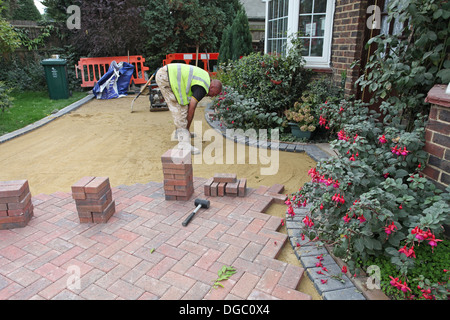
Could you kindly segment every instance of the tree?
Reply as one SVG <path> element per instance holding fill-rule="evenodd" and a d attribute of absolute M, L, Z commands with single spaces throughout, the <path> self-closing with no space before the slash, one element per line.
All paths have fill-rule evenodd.
<path fill-rule="evenodd" d="M 231 50 L 232 46 L 232 40 L 231 25 L 230 25 L 225 28 L 225 29 L 222 35 L 222 39 L 220 48 L 219 53 L 219 61 L 220 63 L 224 63 L 232 59 L 232 54 Z"/>
<path fill-rule="evenodd" d="M 146 6 L 143 19 L 143 24 L 149 36 L 146 42 L 146 52 L 151 58 L 155 67 L 160 65 L 166 54 L 178 52 L 195 52 L 197 48 L 201 51 L 218 52 L 220 41 L 224 28 L 231 23 L 237 11 L 242 7 L 238 0 L 227 1 L 211 0 L 191 0 L 187 1 L 175 0 L 148 0 Z"/>
<path fill-rule="evenodd" d="M 14 20 L 24 20 L 37 21 L 41 20 L 42 17 L 39 11 L 35 5 L 33 0 L 18 0 L 17 3 L 17 8 L 13 11 L 12 18 Z"/>
<path fill-rule="evenodd" d="M 2 19 L 3 14 L 2 13 L 5 7 L 1 0 L 0 1 L 0 54 L 12 52 L 21 45 L 20 41 L 17 34 L 14 30 L 10 23 L 3 18 Z"/>
<path fill-rule="evenodd" d="M 141 24 L 142 0 L 124 0 L 120 1 L 106 0 L 93 1 L 81 0 L 81 28 L 72 30 L 73 34 L 70 41 L 79 54 L 87 56 L 115 56 L 131 54 L 140 54 L 147 34 L 142 29 Z"/>
<path fill-rule="evenodd" d="M 249 54 L 253 52 L 252 43 L 252 36 L 250 32 L 248 20 L 247 16 L 244 10 L 240 10 L 237 14 L 230 28 L 227 28 L 224 32 L 222 40 L 221 51 L 223 52 L 224 56 L 220 58 L 220 62 L 225 62 L 230 59 L 232 60 L 236 60 L 245 55 Z"/>
<path fill-rule="evenodd" d="M 49 17 L 53 20 L 57 22 L 64 22 L 67 20 L 68 16 L 67 12 L 67 8 L 72 5 L 76 5 L 81 6 L 82 1 L 78 0 L 43 0 L 42 3 L 46 8 L 45 13 L 45 15 Z"/>

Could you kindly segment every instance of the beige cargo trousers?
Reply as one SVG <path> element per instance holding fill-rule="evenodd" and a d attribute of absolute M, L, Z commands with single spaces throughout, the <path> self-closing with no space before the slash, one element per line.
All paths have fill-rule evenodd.
<path fill-rule="evenodd" d="M 188 120 L 187 122 L 188 109 L 188 105 L 184 106 L 180 105 L 177 100 L 174 94 L 170 85 L 168 73 L 168 66 L 166 65 L 158 70 L 155 77 L 155 80 L 163 96 L 172 115 L 176 129 L 175 136 L 178 140 L 177 149 L 190 150 L 193 154 L 199 154 L 199 150 L 191 145 L 190 138 L 191 140 L 191 135 L 187 128 Z"/>

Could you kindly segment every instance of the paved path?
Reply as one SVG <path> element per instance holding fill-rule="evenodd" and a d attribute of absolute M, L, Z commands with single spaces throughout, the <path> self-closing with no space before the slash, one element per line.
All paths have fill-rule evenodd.
<path fill-rule="evenodd" d="M 57 193 L 50 195 L 37 195 L 33 197 L 34 216 L 26 228 L 10 230 L 0 230 L 0 299 L 124 299 L 128 300 L 143 299 L 195 300 L 208 299 L 216 300 L 231 299 L 281 299 L 285 300 L 308 299 L 312 297 L 295 290 L 304 274 L 304 269 L 275 259 L 287 240 L 287 235 L 275 231 L 280 227 L 281 219 L 264 213 L 274 199 L 265 187 L 250 190 L 245 198 L 216 197 L 211 199 L 211 208 L 200 211 L 186 228 L 180 224 L 193 209 L 193 199 L 203 196 L 204 179 L 194 178 L 195 192 L 190 202 L 168 201 L 164 199 L 162 183 L 150 182 L 144 185 L 122 186 L 113 189 L 113 196 L 116 203 L 116 214 L 105 224 L 79 224 L 74 200 L 69 193 Z M 224 265 L 236 267 L 237 273 L 223 283 L 225 288 L 211 289 L 213 281 L 217 278 L 217 273 Z"/>

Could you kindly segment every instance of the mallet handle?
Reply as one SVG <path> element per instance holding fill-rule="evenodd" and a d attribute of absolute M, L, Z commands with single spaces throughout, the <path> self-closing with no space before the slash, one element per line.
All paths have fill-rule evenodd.
<path fill-rule="evenodd" d="M 187 218 L 182 224 L 182 225 L 186 227 L 189 223 L 190 221 L 198 211 L 201 207 L 202 206 L 201 204 L 196 207 L 196 208 Z"/>

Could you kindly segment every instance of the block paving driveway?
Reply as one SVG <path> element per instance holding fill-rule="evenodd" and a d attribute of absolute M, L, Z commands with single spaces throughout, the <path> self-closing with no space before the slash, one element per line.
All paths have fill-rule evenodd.
<path fill-rule="evenodd" d="M 34 206 L 34 216 L 28 225 L 23 229 L 0 230 L 0 300 L 57 299 L 115 300 L 160 299 L 176 300 L 271 299 L 291 300 L 312 298 L 296 289 L 305 271 L 301 268 L 275 259 L 288 237 L 278 231 L 282 219 L 263 213 L 274 200 L 266 186 L 249 190 L 246 198 L 210 197 L 211 205 L 209 209 L 201 209 L 187 227 L 182 227 L 182 221 L 193 211 L 195 198 L 204 198 L 203 189 L 204 179 L 194 178 L 195 191 L 191 201 L 165 201 L 163 191 L 163 184 L 154 182 L 113 188 L 113 198 L 116 202 L 116 214 L 105 224 L 80 224 L 75 204 L 70 193 L 57 193 L 50 195 L 37 195 L 32 198 Z M 223 283 L 224 288 L 211 289 L 218 272 L 224 265 L 236 267 L 237 273 Z"/>

